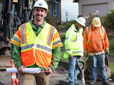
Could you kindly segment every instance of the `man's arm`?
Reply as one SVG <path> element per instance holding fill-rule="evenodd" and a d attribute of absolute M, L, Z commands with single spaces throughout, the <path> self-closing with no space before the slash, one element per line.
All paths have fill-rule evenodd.
<path fill-rule="evenodd" d="M 13 55 L 12 53 L 14 63 L 15 63 L 16 68 L 18 68 L 22 65 L 23 65 L 21 61 L 20 52 L 21 54 L 21 48 L 14 44 L 13 45 Z"/>
<path fill-rule="evenodd" d="M 53 71 L 54 72 L 58 65 L 60 58 L 60 47 L 57 47 L 53 49 L 52 52 L 53 57 L 52 64 L 50 66 Z"/>
<path fill-rule="evenodd" d="M 66 32 L 65 37 L 65 42 L 64 42 L 66 53 L 70 54 L 68 55 L 72 54 L 71 45 L 72 35 L 70 34 L 72 34 L 70 29 Z"/>
<path fill-rule="evenodd" d="M 83 35 L 83 40 L 84 38 L 83 42 L 84 52 L 84 56 L 87 56 L 87 43 L 88 45 L 87 41 L 88 31 L 87 33 L 87 29 L 86 27 Z"/>
<path fill-rule="evenodd" d="M 60 57 L 60 48 L 62 45 L 62 43 L 58 32 L 55 28 L 54 31 L 54 33 L 52 39 L 53 40 L 52 47 L 52 60 L 51 58 L 52 62 L 51 65 L 49 65 L 51 66 L 46 69 L 46 73 L 53 73 L 56 68 L 58 65 Z"/>
<path fill-rule="evenodd" d="M 105 29 L 104 30 L 104 37 L 105 47 L 105 51 L 107 55 L 109 52 L 109 43 L 107 35 Z"/>

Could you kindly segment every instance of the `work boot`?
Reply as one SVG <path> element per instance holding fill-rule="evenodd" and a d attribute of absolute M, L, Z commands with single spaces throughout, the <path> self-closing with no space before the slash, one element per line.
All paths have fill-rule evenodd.
<path fill-rule="evenodd" d="M 112 85 L 107 81 L 101 83 L 104 85 Z"/>
<path fill-rule="evenodd" d="M 96 82 L 91 81 L 89 85 L 95 85 Z"/>

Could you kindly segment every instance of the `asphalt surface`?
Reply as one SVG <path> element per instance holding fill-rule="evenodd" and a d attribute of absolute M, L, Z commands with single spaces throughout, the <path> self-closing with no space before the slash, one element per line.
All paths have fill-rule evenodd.
<path fill-rule="evenodd" d="M 59 65 L 53 74 L 51 74 L 50 78 L 49 85 L 68 85 L 68 77 L 67 79 L 68 75 L 68 64 L 63 62 L 60 62 Z M 11 74 L 10 73 L 6 73 L 6 71 L 0 71 L 0 85 L 11 85 Z M 113 82 L 110 78 L 109 80 L 110 84 L 113 85 L 114 85 L 114 80 Z M 99 81 L 95 84 L 98 85 L 102 85 L 102 83 L 103 82 Z M 86 80 L 86 84 L 84 85 L 89 85 L 90 80 Z M 78 81 L 81 83 L 83 82 L 79 79 Z M 36 85 L 35 82 L 34 85 Z"/>

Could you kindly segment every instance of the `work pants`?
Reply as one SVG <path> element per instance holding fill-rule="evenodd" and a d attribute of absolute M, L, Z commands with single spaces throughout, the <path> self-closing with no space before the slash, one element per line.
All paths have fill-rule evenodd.
<path fill-rule="evenodd" d="M 105 67 L 105 54 L 99 54 L 101 55 L 97 55 L 89 56 L 91 63 L 91 81 L 96 82 L 97 74 L 97 63 L 99 65 L 100 75 L 102 79 L 102 82 L 106 82 L 107 80 L 106 72 Z"/>
<path fill-rule="evenodd" d="M 80 59 L 80 56 L 73 56 L 72 60 L 70 57 L 69 60 L 69 64 L 68 73 L 69 85 L 74 85 L 78 83 L 77 76 L 79 72 L 76 61 L 78 59 Z"/>
<path fill-rule="evenodd" d="M 43 71 L 45 70 L 41 71 L 40 73 L 31 74 L 29 73 L 19 74 L 19 84 L 22 85 L 33 85 L 35 80 L 36 80 L 36 85 L 49 85 L 49 80 L 50 74 L 47 74 Z"/>

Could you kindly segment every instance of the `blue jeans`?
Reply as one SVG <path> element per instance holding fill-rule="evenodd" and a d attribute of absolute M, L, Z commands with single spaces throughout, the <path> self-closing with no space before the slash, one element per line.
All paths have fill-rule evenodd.
<path fill-rule="evenodd" d="M 77 79 L 78 69 L 76 62 L 77 59 L 80 59 L 80 56 L 73 56 L 72 60 L 71 58 L 69 58 L 69 62 L 68 75 L 69 81 L 69 85 L 75 85 L 73 84 L 78 83 Z"/>
<path fill-rule="evenodd" d="M 89 56 L 91 63 L 91 81 L 96 82 L 97 74 L 97 63 L 99 65 L 100 75 L 102 79 L 103 82 L 107 81 L 107 79 L 105 67 L 105 54 L 100 54 L 102 55 L 97 55 Z"/>

